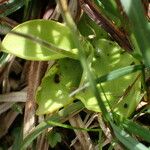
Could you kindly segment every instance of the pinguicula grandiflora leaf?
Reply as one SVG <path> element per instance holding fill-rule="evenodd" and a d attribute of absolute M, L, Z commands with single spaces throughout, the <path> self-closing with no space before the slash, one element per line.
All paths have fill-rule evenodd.
<path fill-rule="evenodd" d="M 2 51 L 9 53 L 28 60 L 48 60 L 57 59 L 65 57 L 76 57 L 76 53 L 77 51 L 75 48 L 69 28 L 63 24 L 51 20 L 35 19 L 37 20 L 33 20 L 22 23 L 15 27 L 12 31 L 12 34 L 11 32 L 6 35 L 2 42 Z"/>
<path fill-rule="evenodd" d="M 120 76 L 120 77 L 113 80 L 110 80 L 108 77 L 108 82 L 104 82 L 100 84 L 96 85 L 100 88 L 99 89 L 102 97 L 104 101 L 108 100 L 110 105 L 112 109 L 119 113 L 119 114 L 124 115 L 127 117 L 134 111 L 137 105 L 141 99 L 141 94 L 140 90 L 141 84 L 140 71 L 138 71 L 131 74 L 128 74 L 124 76 Z M 92 63 L 91 67 L 95 75 L 95 79 L 117 69 L 136 64 L 138 64 L 137 60 L 136 60 L 128 53 L 124 51 L 115 43 L 108 40 L 102 39 L 97 41 L 95 56 Z M 98 106 L 97 102 L 90 88 L 87 88 L 76 95 L 76 98 L 80 99 L 88 109 L 99 112 L 100 111 L 101 111 Z M 104 92 L 102 92 L 101 87 L 102 86 Z M 114 79 L 115 77 L 116 73 L 115 75 L 114 73 Z M 106 102 L 107 106 L 109 105 Z M 113 76 L 110 77 L 113 78 Z"/>

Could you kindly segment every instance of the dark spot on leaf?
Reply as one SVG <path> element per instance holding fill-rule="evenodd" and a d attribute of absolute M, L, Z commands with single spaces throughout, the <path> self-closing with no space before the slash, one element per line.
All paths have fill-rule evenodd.
<path fill-rule="evenodd" d="M 123 107 L 126 108 L 128 108 L 128 104 L 126 102 Z"/>
<path fill-rule="evenodd" d="M 96 53 L 95 58 L 99 58 L 101 56 L 97 54 Z"/>
<path fill-rule="evenodd" d="M 130 65 L 133 66 L 131 65 L 135 65 L 135 62 L 132 62 Z"/>
<path fill-rule="evenodd" d="M 108 56 L 110 56 L 108 52 L 107 55 Z"/>
<path fill-rule="evenodd" d="M 121 51 L 120 54 L 123 54 L 127 51 Z"/>
<path fill-rule="evenodd" d="M 73 101 L 75 103 L 79 101 L 80 100 L 76 99 Z"/>
<path fill-rule="evenodd" d="M 60 75 L 56 74 L 55 74 L 54 78 L 54 82 L 58 84 L 60 81 Z"/>
<path fill-rule="evenodd" d="M 83 89 L 82 92 L 85 93 L 86 91 L 86 89 Z"/>
<path fill-rule="evenodd" d="M 58 110 L 60 111 L 61 110 L 65 108 L 63 107 L 62 107 Z"/>

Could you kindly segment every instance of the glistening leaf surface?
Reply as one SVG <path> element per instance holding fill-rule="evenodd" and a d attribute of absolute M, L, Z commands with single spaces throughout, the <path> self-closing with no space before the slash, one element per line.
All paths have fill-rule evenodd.
<path fill-rule="evenodd" d="M 36 95 L 37 102 L 39 106 L 37 112 L 38 115 L 49 113 L 52 113 L 57 110 L 71 103 L 74 99 L 69 97 L 69 93 L 78 87 L 79 85 L 82 73 L 82 69 L 80 64 L 79 61 L 71 59 L 65 58 L 63 59 L 61 59 L 48 71 L 43 79 L 41 84 L 37 92 L 37 97 Z"/>
<path fill-rule="evenodd" d="M 101 95 L 101 96 L 105 102 L 106 101 L 105 94 L 110 104 L 112 109 L 114 109 L 119 113 L 128 117 L 134 110 L 140 100 L 140 77 L 138 77 L 139 73 L 140 72 L 134 72 L 136 73 L 129 74 L 108 82 L 105 82 L 101 84 L 103 88 L 104 92 L 103 94 L 99 83 L 98 85 Z M 132 65 L 132 64 L 136 64 L 137 62 L 132 56 L 125 52 L 115 43 L 107 40 L 102 39 L 97 42 L 96 47 L 95 57 L 94 58 L 91 66 L 96 78 L 97 78 L 106 74 L 116 69 Z M 76 98 L 80 99 L 88 109 L 95 111 L 100 111 L 96 100 L 90 88 L 89 88 L 76 95 Z"/>
<path fill-rule="evenodd" d="M 41 39 L 53 45 L 58 48 L 63 49 L 67 51 L 70 51 L 75 48 L 73 43 L 72 38 L 70 31 L 68 27 L 60 23 L 53 21 L 38 19 L 37 20 L 33 20 L 25 22 L 19 25 L 12 30 L 12 31 L 33 36 L 33 37 Z M 8 33 L 2 42 L 2 50 L 5 52 L 10 53 L 22 58 L 30 60 L 44 60 L 57 59 L 61 58 L 66 57 L 65 55 L 55 52 L 52 50 L 45 47 L 41 44 L 35 42 L 28 38 L 26 38 L 10 33 Z"/>

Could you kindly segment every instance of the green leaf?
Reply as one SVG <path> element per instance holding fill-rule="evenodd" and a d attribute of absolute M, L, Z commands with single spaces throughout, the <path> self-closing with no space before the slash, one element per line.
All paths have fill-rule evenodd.
<path fill-rule="evenodd" d="M 134 122 L 129 120 L 125 119 L 122 125 L 124 126 L 126 130 L 129 130 L 127 131 L 133 134 L 137 135 L 144 139 L 146 141 L 150 143 L 150 130 L 149 130 Z"/>
<path fill-rule="evenodd" d="M 87 38 L 91 39 L 91 40 L 94 44 L 96 39 L 97 40 L 100 38 L 109 38 L 108 33 L 106 32 L 101 28 L 92 20 L 85 14 L 83 14 L 81 19 L 80 20 L 77 25 L 78 27 L 78 29 L 83 36 Z"/>
<path fill-rule="evenodd" d="M 14 106 L 11 107 L 12 110 L 20 114 L 22 114 L 23 113 L 22 108 L 19 104 L 16 103 L 12 105 Z"/>
<path fill-rule="evenodd" d="M 0 5 L 0 11 L 1 9 L 0 13 L 0 17 L 4 17 L 7 16 L 21 8 L 24 4 L 24 0 L 13 0 L 9 1 L 6 3 L 2 5 Z"/>
<path fill-rule="evenodd" d="M 57 112 L 51 116 L 46 119 L 46 120 L 42 122 L 34 128 L 30 134 L 25 137 L 22 144 L 20 149 L 23 150 L 27 148 L 32 142 L 34 139 L 38 137 L 38 135 L 40 135 L 44 130 L 48 128 L 53 127 L 52 125 L 48 125 L 48 123 L 46 123 L 50 120 L 51 121 L 60 122 L 64 122 L 70 115 L 75 114 L 82 110 L 84 108 L 83 104 L 79 101 L 75 103 L 73 103 L 71 104 L 58 112 Z"/>
<path fill-rule="evenodd" d="M 107 74 L 101 76 L 96 79 L 97 84 L 100 83 L 107 82 L 121 77 L 127 75 L 138 71 L 142 71 L 142 70 L 144 66 L 142 65 L 133 65 L 131 66 L 123 67 L 110 72 Z M 78 93 L 84 90 L 89 87 L 90 83 L 89 85 L 89 82 L 86 83 L 82 86 L 77 89 L 70 94 L 70 96 L 73 96 Z"/>
<path fill-rule="evenodd" d="M 61 142 L 61 137 L 60 133 L 52 131 L 48 133 L 47 138 L 48 142 L 53 149 L 57 144 L 59 142 Z"/>
<path fill-rule="evenodd" d="M 136 48 L 136 45 L 137 43 L 143 55 L 144 62 L 147 67 L 150 67 L 150 57 L 149 59 L 150 53 L 150 41 L 149 43 L 150 35 L 150 24 L 146 18 L 143 8 L 142 3 L 140 0 L 121 0 L 122 6 L 123 4 L 124 9 L 127 14 L 129 18 L 129 20 L 131 24 L 131 28 L 133 32 L 134 36 L 136 40 L 136 42 L 132 41 Z"/>
<path fill-rule="evenodd" d="M 10 54 L 2 53 L 1 52 L 0 63 L 0 69 L 1 67 L 5 67 L 6 64 L 7 66 L 7 62 L 8 64 L 12 56 Z"/>
<path fill-rule="evenodd" d="M 107 82 L 118 78 L 138 71 L 141 71 L 143 67 L 142 65 L 133 65 L 131 66 L 123 67 L 110 72 L 107 74 L 97 78 L 97 80 L 96 78 L 97 83 Z"/>
<path fill-rule="evenodd" d="M 67 27 L 63 24 L 53 21 L 44 20 L 40 19 L 36 19 L 38 20 L 33 20 L 25 22 L 19 25 L 12 30 L 12 34 L 11 32 L 7 34 L 2 42 L 2 51 L 13 54 L 17 56 L 25 59 L 34 60 L 44 60 L 57 59 L 61 58 L 66 57 L 65 53 L 68 53 L 74 55 L 76 55 L 72 52 L 76 52 L 75 48 L 69 28 Z M 51 49 L 48 48 L 51 47 Z M 61 50 L 59 51 L 56 50 Z M 63 54 L 64 51 L 64 56 Z"/>
<path fill-rule="evenodd" d="M 117 7 L 117 5 L 115 1 L 111 0 L 110 0 L 107 2 L 104 0 L 95 0 L 93 1 L 97 2 L 98 6 L 102 6 L 101 7 L 103 6 L 104 11 L 106 11 L 106 12 L 111 14 L 112 15 L 116 16 L 120 16 L 120 14 L 118 14 Z"/>
<path fill-rule="evenodd" d="M 19 128 L 15 128 L 13 131 L 13 134 L 15 138 L 12 148 L 12 150 L 20 150 L 21 144 L 22 146 L 23 138 L 23 128 L 21 127 L 17 127 Z"/>
<path fill-rule="evenodd" d="M 63 124 L 61 123 L 48 120 L 47 123 L 48 124 L 50 125 L 59 127 L 73 130 L 77 130 L 88 131 L 94 132 L 98 132 L 101 130 L 98 128 L 95 129 L 91 128 L 83 128 L 72 126 L 65 124 Z"/>
<path fill-rule="evenodd" d="M 123 67 L 129 66 L 133 64 L 137 64 L 137 61 L 130 55 L 122 50 L 116 43 L 106 40 L 102 39 L 97 42 L 96 49 L 95 57 L 93 60 L 92 65 L 92 69 L 95 75 L 95 78 L 97 78 L 106 74 L 108 74 L 108 76 L 104 79 L 109 81 L 110 82 L 105 82 L 101 84 L 103 88 L 104 92 L 104 94 L 101 90 L 101 88 L 100 84 L 97 85 L 99 89 L 102 99 L 106 102 L 106 96 L 107 98 L 112 109 L 113 109 L 120 114 L 124 115 L 127 117 L 134 111 L 141 98 L 140 91 L 140 84 L 141 86 L 140 76 L 137 80 L 130 90 L 129 89 L 125 95 L 125 92 L 133 83 L 136 79 L 139 74 L 139 72 L 137 72 L 123 76 L 118 77 L 120 78 L 116 78 L 116 73 L 110 75 L 109 77 L 109 73 L 116 69 L 120 68 L 120 72 L 119 74 L 122 74 L 122 72 L 125 73 L 123 69 L 122 71 L 121 69 Z M 90 109 L 91 110 L 99 112 L 100 110 L 98 106 L 98 104 L 90 88 L 89 88 L 76 95 L 76 98 L 80 99 L 84 104 L 86 108 Z M 123 106 L 127 105 L 127 108 Z M 110 80 L 113 79 L 115 80 Z"/>
<path fill-rule="evenodd" d="M 0 34 L 4 35 L 8 33 L 8 31 L 9 33 L 12 28 L 4 22 L 1 22 L 0 27 Z"/>
<path fill-rule="evenodd" d="M 48 71 L 43 79 L 41 84 L 39 88 L 38 89 L 36 97 L 38 105 L 39 105 L 37 112 L 38 116 L 39 115 L 47 113 L 52 113 L 57 110 L 71 103 L 74 99 L 74 98 L 69 97 L 69 93 L 78 87 L 79 85 L 82 74 L 82 69 L 80 64 L 79 61 L 71 59 L 65 58 L 63 59 L 61 59 Z"/>
<path fill-rule="evenodd" d="M 65 3 L 62 2 L 64 1 L 60 1 L 60 5 L 62 5 L 62 14 L 63 18 L 65 21 L 67 25 L 70 29 L 72 32 L 72 36 L 74 37 L 74 41 L 75 45 L 77 48 L 79 52 L 79 56 L 80 62 L 83 68 L 83 72 L 86 73 L 88 79 L 92 90 L 95 96 L 98 103 L 99 109 L 100 107 L 103 113 L 104 118 L 108 121 L 110 121 L 112 119 L 105 106 L 101 98 L 97 87 L 96 88 L 96 83 L 94 79 L 94 77 L 90 69 L 89 62 L 91 57 L 93 53 L 92 49 L 88 59 L 87 58 L 86 54 L 85 53 L 85 49 L 80 42 L 79 37 L 78 31 L 75 23 L 72 18 L 72 17 L 69 12 L 68 9 L 64 9 Z"/>
<path fill-rule="evenodd" d="M 124 146 L 130 150 L 149 150 L 149 148 L 148 148 L 141 143 L 136 140 L 133 138 L 126 132 L 122 129 L 121 129 L 114 124 L 113 123 L 111 124 L 115 134 L 118 139 Z"/>
<path fill-rule="evenodd" d="M 116 25 L 120 25 L 122 17 L 120 13 L 119 12 L 116 1 L 112 0 L 107 1 L 103 0 L 94 0 L 96 5 L 99 7 L 101 12 L 107 16 L 110 20 L 114 21 Z"/>

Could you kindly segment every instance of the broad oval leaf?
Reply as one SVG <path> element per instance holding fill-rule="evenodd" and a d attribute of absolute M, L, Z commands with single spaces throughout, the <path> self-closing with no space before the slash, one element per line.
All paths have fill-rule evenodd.
<path fill-rule="evenodd" d="M 80 64 L 79 61 L 67 58 L 63 58 L 65 59 L 61 59 L 48 71 L 43 79 L 41 84 L 37 91 L 36 99 L 39 106 L 37 111 L 37 115 L 52 113 L 57 110 L 71 103 L 74 99 L 75 98 L 69 97 L 69 93 L 70 93 L 79 86 L 80 81 L 82 74 L 82 69 Z"/>
<path fill-rule="evenodd" d="M 101 83 L 102 87 L 103 87 L 104 93 L 102 92 L 100 84 L 98 84 L 98 87 L 101 92 L 100 91 L 101 96 L 104 101 L 108 100 L 111 108 L 120 114 L 127 116 L 127 117 L 133 112 L 141 98 L 140 87 L 141 83 L 140 80 L 139 72 L 134 72 L 136 73 L 129 74 L 113 80 L 107 82 Z M 95 44 L 96 49 L 95 56 L 92 63 L 92 69 L 96 77 L 97 78 L 106 74 L 116 69 L 132 65 L 133 64 L 137 64 L 137 61 L 130 55 L 124 51 L 115 43 L 107 40 L 101 39 L 102 40 L 98 40 L 96 46 Z M 97 101 L 94 96 L 90 88 L 89 88 L 76 95 L 76 98 L 80 99 L 84 104 L 87 109 L 95 111 L 100 112 L 100 110 Z M 108 107 L 108 103 L 106 103 L 107 105 Z"/>
<path fill-rule="evenodd" d="M 67 52 L 73 53 L 75 48 L 73 42 L 72 38 L 71 33 L 68 27 L 63 24 L 51 20 L 35 19 L 37 20 L 33 20 L 25 22 L 15 27 L 12 31 L 31 36 L 42 40 L 53 45 L 53 46 L 59 48 L 57 49 L 62 49 Z M 19 57 L 30 60 L 46 60 L 57 59 L 61 58 L 66 57 L 65 55 L 61 54 L 56 51 L 55 53 L 53 49 L 49 49 L 38 43 L 34 41 L 29 38 L 25 38 L 25 37 L 13 34 L 11 32 L 7 34 L 2 42 L 2 51 L 13 54 Z"/>

